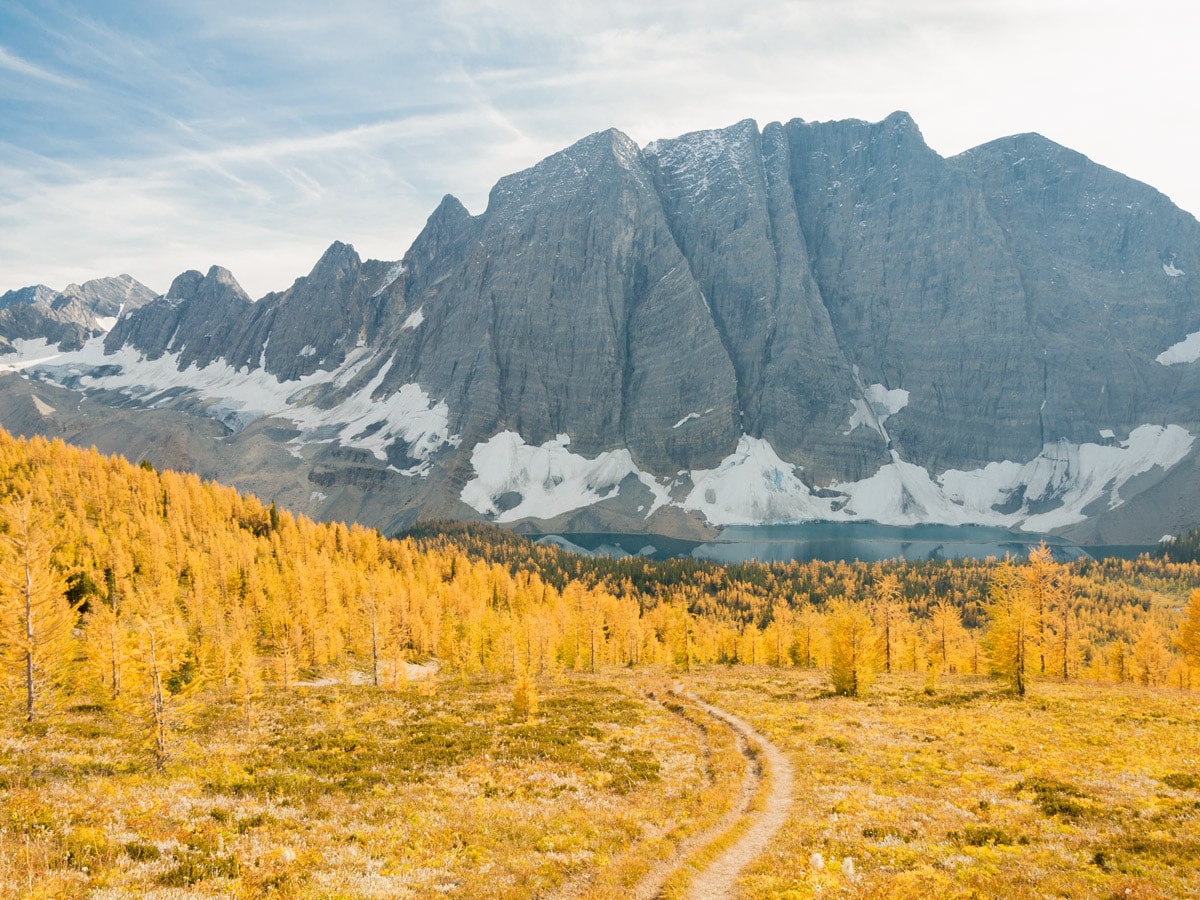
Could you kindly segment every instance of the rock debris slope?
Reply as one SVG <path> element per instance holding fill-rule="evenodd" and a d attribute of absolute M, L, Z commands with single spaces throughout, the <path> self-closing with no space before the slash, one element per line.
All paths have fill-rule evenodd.
<path fill-rule="evenodd" d="M 1004 138 L 946 160 L 929 148 L 907 113 L 878 121 L 743 123 L 639 146 L 616 130 L 596 134 L 497 184 L 479 216 L 448 195 L 400 262 L 366 261 L 339 242 L 287 290 L 251 302 L 228 271 L 186 272 L 153 301 L 128 287 L 128 305 L 102 342 L 86 326 L 66 337 L 48 327 L 5 330 L 12 369 L 35 384 L 81 390 L 147 435 L 153 417 L 216 418 L 227 430 L 216 448 L 204 428 L 191 428 L 187 454 L 213 461 L 211 473 L 315 513 L 394 528 L 423 515 L 473 516 L 559 528 L 701 533 L 711 525 L 807 519 L 980 523 L 1065 532 L 1085 541 L 1144 541 L 1198 523 L 1194 436 L 1200 427 L 1200 224 L 1160 193 L 1035 134 Z M 97 428 L 86 420 L 31 416 L 16 390 L 0 420 L 88 441 Z M 0 313 L 48 304 L 38 288 L 5 295 Z"/>

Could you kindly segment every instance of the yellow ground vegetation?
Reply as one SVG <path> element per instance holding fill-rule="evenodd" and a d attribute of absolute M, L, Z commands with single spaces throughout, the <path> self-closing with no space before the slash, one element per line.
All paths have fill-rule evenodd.
<path fill-rule="evenodd" d="M 1189 897 L 1200 891 L 1200 696 L 1172 689 L 1034 680 L 1024 701 L 982 677 L 955 675 L 929 690 L 920 676 L 880 675 L 866 699 L 834 695 L 826 672 L 738 668 L 712 668 L 688 680 L 708 702 L 735 710 L 790 755 L 797 773 L 792 816 L 771 849 L 742 874 L 743 898 L 873 897 L 889 898 L 1097 897 Z"/>

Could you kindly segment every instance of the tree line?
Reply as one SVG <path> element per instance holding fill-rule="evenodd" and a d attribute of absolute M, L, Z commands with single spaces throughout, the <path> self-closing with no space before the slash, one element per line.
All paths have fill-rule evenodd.
<path fill-rule="evenodd" d="M 142 725 L 148 748 L 160 765 L 168 758 L 172 732 L 188 719 L 198 697 L 225 697 L 250 718 L 264 689 L 286 689 L 330 674 L 377 689 L 403 689 L 413 665 L 436 659 L 442 678 L 491 673 L 514 679 L 517 704 L 529 715 L 536 709 L 536 680 L 554 671 L 647 665 L 680 667 L 719 663 L 825 668 L 838 691 L 861 693 L 878 671 L 994 673 L 1022 692 L 1035 677 L 1082 678 L 1191 686 L 1191 670 L 1200 663 L 1200 598 L 1197 565 L 1146 559 L 1124 571 L 1119 564 L 1061 565 L 1037 547 L 1027 560 L 904 564 L 802 563 L 730 566 L 692 561 L 599 560 L 574 557 L 492 528 L 453 525 L 393 540 L 364 527 L 318 523 L 189 474 L 164 471 L 40 438 L 21 440 L 0 432 L 0 682 L 8 721 L 49 719 L 65 704 L 95 703 Z"/>

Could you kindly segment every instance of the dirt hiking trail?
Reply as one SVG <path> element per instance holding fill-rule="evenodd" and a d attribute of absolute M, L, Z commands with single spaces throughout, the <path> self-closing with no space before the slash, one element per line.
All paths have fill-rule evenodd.
<path fill-rule="evenodd" d="M 793 769 L 785 754 L 742 719 L 704 701 L 677 685 L 674 693 L 729 727 L 735 736 L 738 750 L 746 760 L 746 767 L 738 797 L 732 808 L 712 827 L 683 841 L 671 857 L 662 861 L 643 877 L 632 894 L 635 900 L 656 900 L 668 879 L 686 863 L 689 857 L 700 851 L 748 818 L 750 823 L 742 835 L 693 878 L 686 895 L 691 900 L 723 900 L 734 896 L 735 881 L 742 870 L 765 849 L 784 823 L 792 801 Z M 760 756 L 767 760 L 769 780 L 761 809 L 752 812 L 751 807 L 765 777 Z"/>

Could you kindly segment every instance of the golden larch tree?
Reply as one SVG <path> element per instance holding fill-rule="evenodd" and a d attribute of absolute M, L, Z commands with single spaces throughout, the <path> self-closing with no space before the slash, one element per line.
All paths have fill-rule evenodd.
<path fill-rule="evenodd" d="M 895 574 L 889 573 L 881 578 L 875 587 L 873 596 L 876 618 L 879 624 L 879 650 L 882 658 L 884 671 L 890 673 L 899 660 L 899 634 L 902 629 L 901 620 L 903 616 L 902 602 L 903 596 L 899 579 Z"/>
<path fill-rule="evenodd" d="M 59 540 L 58 529 L 49 514 L 50 506 L 48 492 L 43 484 L 36 481 L 29 492 L 0 506 L 0 521 L 5 529 L 0 535 L 0 649 L 4 664 L 4 684 L 7 692 L 19 696 L 25 720 L 32 722 L 50 706 L 61 688 L 72 657 L 72 631 L 78 619 L 78 611 L 66 599 L 67 581 L 53 559 Z"/>
<path fill-rule="evenodd" d="M 986 608 L 989 624 L 986 642 L 989 666 L 993 676 L 1009 682 L 1018 697 L 1026 694 L 1028 671 L 1032 655 L 1036 652 L 1041 624 L 1038 598 L 1031 592 L 1028 579 L 1024 578 L 1015 565 L 1006 561 L 998 569 L 989 586 L 989 601 Z"/>
<path fill-rule="evenodd" d="M 1176 642 L 1188 665 L 1200 669 L 1200 590 L 1193 590 L 1190 594 L 1188 603 L 1184 611 Z"/>
<path fill-rule="evenodd" d="M 847 696 L 858 696 L 865 692 L 877 667 L 879 649 L 871 618 L 861 606 L 841 600 L 833 609 L 830 616 L 829 632 L 830 640 L 830 672 L 835 692 Z"/>

